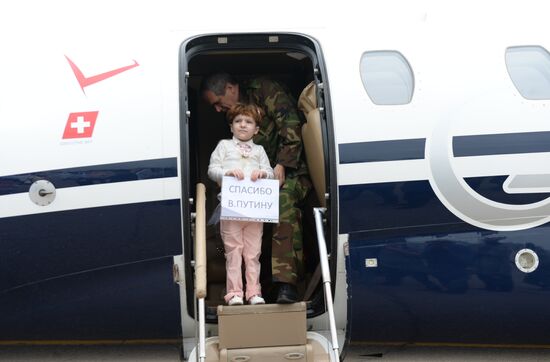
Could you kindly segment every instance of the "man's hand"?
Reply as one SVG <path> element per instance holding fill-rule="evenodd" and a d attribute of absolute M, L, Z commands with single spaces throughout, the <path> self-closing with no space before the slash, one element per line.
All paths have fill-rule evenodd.
<path fill-rule="evenodd" d="M 237 178 L 239 180 L 243 180 L 244 178 L 244 173 L 242 169 L 232 169 L 234 170 L 230 170 L 225 173 L 226 176 L 233 176 Z"/>
<path fill-rule="evenodd" d="M 280 187 L 284 184 L 285 180 L 285 169 L 283 165 L 277 164 L 274 168 L 274 174 L 275 178 L 279 180 L 279 185 Z"/>

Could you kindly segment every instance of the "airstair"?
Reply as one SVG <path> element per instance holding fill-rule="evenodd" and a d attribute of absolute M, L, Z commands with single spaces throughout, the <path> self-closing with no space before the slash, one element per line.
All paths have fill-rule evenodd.
<path fill-rule="evenodd" d="M 322 225 L 322 208 L 314 208 L 315 220 L 319 246 L 320 260 L 330 332 L 330 340 L 320 333 L 307 331 L 306 314 L 306 303 L 229 306 L 217 306 L 218 322 L 218 336 L 205 338 L 205 302 L 207 286 L 206 265 L 205 198 L 205 186 L 198 183 L 196 196 L 195 231 L 195 256 L 193 265 L 195 272 L 195 296 L 197 300 L 197 312 L 195 316 L 197 327 L 196 345 L 187 361 L 210 362 L 230 361 L 235 362 L 253 362 L 298 361 L 335 362 L 340 360 L 333 306 L 328 259 Z M 178 280 L 177 269 L 174 277 Z"/>

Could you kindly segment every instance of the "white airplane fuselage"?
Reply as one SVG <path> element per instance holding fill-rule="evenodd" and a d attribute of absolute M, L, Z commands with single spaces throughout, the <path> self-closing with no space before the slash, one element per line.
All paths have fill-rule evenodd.
<path fill-rule="evenodd" d="M 149 3 L 33 2 L 31 12 L 23 3 L 0 11 L 3 50 L 0 62 L 0 256 L 0 341 L 41 340 L 175 339 L 194 335 L 191 265 L 191 202 L 206 156 L 204 140 L 217 141 L 215 126 L 200 99 L 198 84 L 207 71 L 230 68 L 248 75 L 270 72 L 290 80 L 296 90 L 308 85 L 295 75 L 322 83 L 328 233 L 338 329 L 352 342 L 391 342 L 546 345 L 550 273 L 547 223 L 550 218 L 550 139 L 549 32 L 536 1 L 516 8 L 504 4 L 494 13 L 489 5 L 455 4 L 448 7 L 433 2 L 348 5 L 283 3 L 266 12 L 247 2 L 231 6 L 170 1 Z M 172 282 L 173 256 L 184 254 L 187 283 L 180 288 Z M 313 330 L 325 330 L 323 311 L 308 318 Z"/>

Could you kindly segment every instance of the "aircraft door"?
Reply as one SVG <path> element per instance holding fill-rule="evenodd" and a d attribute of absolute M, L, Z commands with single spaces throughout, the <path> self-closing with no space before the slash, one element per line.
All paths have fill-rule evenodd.
<path fill-rule="evenodd" d="M 205 233 L 207 262 L 206 328 L 214 328 L 217 321 L 216 306 L 224 303 L 223 298 L 225 290 L 225 267 L 224 248 L 216 221 L 212 216 L 218 204 L 219 186 L 208 178 L 207 172 L 210 156 L 220 139 L 230 139 L 231 135 L 224 112 L 219 113 L 201 99 L 201 83 L 208 75 L 222 70 L 233 76 L 243 85 L 253 77 L 267 76 L 283 85 L 297 103 L 301 93 L 305 93 L 302 108 L 305 117 L 314 116 L 310 122 L 303 119 L 305 158 L 313 171 L 311 175 L 314 185 L 307 200 L 299 205 L 302 209 L 303 247 L 305 275 L 298 286 L 299 297 L 311 303 L 312 316 L 323 314 L 325 310 L 320 281 L 315 275 L 319 261 L 313 212 L 313 207 L 326 207 L 325 220 L 325 234 L 331 256 L 335 257 L 337 233 L 336 196 L 331 198 L 326 195 L 336 195 L 335 147 L 329 108 L 327 86 L 323 81 L 325 72 L 320 49 L 314 41 L 304 36 L 284 34 L 275 35 L 241 34 L 197 37 L 182 44 L 180 58 L 180 103 L 182 178 L 182 196 L 185 267 L 187 277 L 186 296 L 187 315 L 195 315 L 193 295 L 193 268 L 191 264 L 194 253 L 192 242 L 194 226 L 192 216 L 198 206 L 194 204 L 196 183 L 205 184 L 206 199 L 205 204 L 207 224 Z M 261 258 L 261 276 L 262 294 L 269 303 L 277 298 L 277 284 L 272 282 L 271 254 L 272 238 L 272 225 L 265 224 Z M 335 263 L 331 262 L 331 272 L 335 274 Z"/>

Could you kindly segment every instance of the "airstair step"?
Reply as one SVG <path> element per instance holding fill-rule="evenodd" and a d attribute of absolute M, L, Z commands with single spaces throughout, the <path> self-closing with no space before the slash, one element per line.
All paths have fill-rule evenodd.
<path fill-rule="evenodd" d="M 218 306 L 219 349 L 232 349 L 305 345 L 307 340 L 306 323 L 306 302 L 301 302 L 292 304 L 275 304 L 232 306 Z"/>
<path fill-rule="evenodd" d="M 303 362 L 310 361 L 314 362 L 313 349 L 309 343 L 305 345 L 256 348 L 236 349 L 222 349 L 220 352 L 220 356 L 219 361 L 227 362 L 240 361 L 248 361 L 252 362 L 256 361 L 267 362 L 275 362 L 288 361 Z"/>

